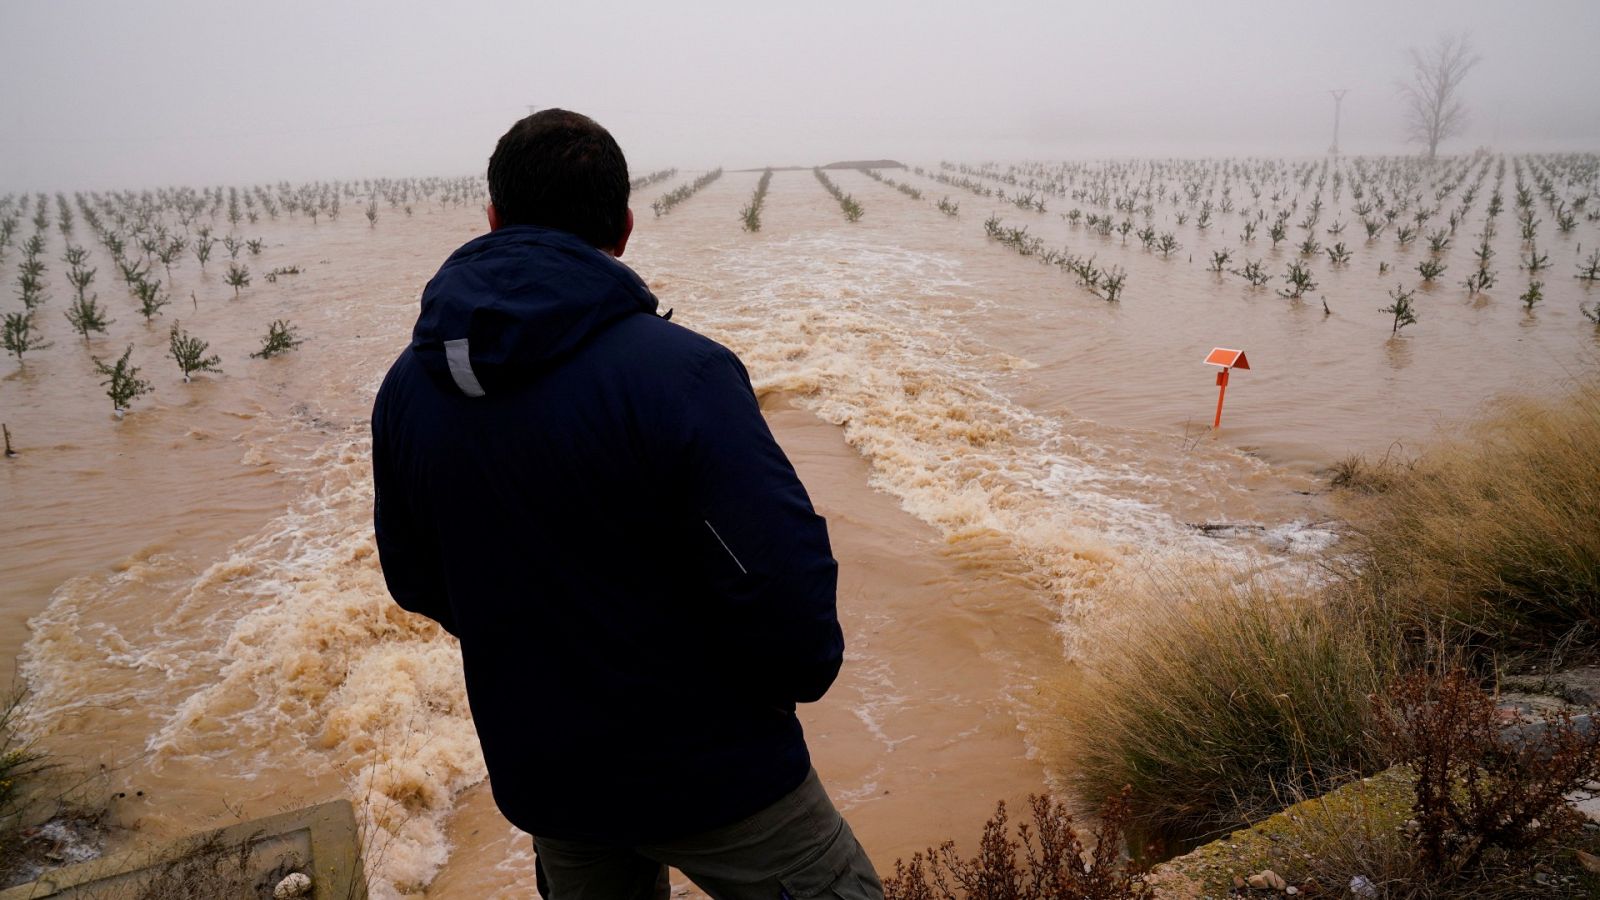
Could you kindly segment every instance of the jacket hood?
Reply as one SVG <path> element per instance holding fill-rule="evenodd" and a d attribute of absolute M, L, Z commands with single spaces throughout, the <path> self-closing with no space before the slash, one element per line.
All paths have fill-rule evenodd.
<path fill-rule="evenodd" d="M 410 349 L 435 380 L 473 398 L 512 385 L 551 367 L 619 319 L 637 313 L 654 314 L 659 303 L 636 273 L 618 260 L 568 232 L 534 226 L 513 225 L 477 237 L 454 252 L 425 287 Z"/>

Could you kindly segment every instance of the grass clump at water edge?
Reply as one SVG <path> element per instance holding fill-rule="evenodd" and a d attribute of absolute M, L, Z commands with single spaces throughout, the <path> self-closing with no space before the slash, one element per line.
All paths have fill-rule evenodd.
<path fill-rule="evenodd" d="M 1128 786 L 1133 823 L 1157 846 L 1216 835 L 1247 823 L 1321 787 L 1382 768 L 1372 729 L 1372 700 L 1399 665 L 1393 656 L 1376 652 L 1384 625 L 1352 595 L 1316 596 L 1312 588 L 1289 589 L 1252 576 L 1232 580 L 1219 571 L 1166 579 L 1095 639 L 1100 650 L 1056 681 L 1056 715 L 1044 727 L 1047 752 L 1071 778 L 1072 793 L 1085 802 Z"/>
<path fill-rule="evenodd" d="M 0 885 L 7 884 L 19 864 L 24 837 L 23 832 L 30 807 L 28 783 L 48 768 L 43 756 L 15 734 L 15 721 L 21 710 L 23 694 L 13 693 L 0 709 Z"/>
<path fill-rule="evenodd" d="M 1566 648 L 1589 648 L 1583 655 L 1595 656 L 1595 637 L 1600 628 L 1600 378 L 1590 377 L 1555 400 L 1510 399 L 1501 401 L 1456 439 L 1425 454 L 1382 495 L 1358 502 L 1351 511 L 1352 523 L 1364 542 L 1362 577 L 1371 591 L 1389 600 L 1413 623 L 1439 622 L 1465 629 L 1473 646 L 1489 652 L 1551 653 Z"/>

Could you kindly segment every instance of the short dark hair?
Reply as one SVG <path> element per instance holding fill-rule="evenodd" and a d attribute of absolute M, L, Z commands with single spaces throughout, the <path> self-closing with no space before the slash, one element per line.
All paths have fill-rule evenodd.
<path fill-rule="evenodd" d="M 622 151 L 608 131 L 587 116 L 554 107 L 533 113 L 515 123 L 499 140 L 487 167 L 489 196 L 503 225 L 529 224 L 569 231 L 596 247 L 612 247 L 623 237 L 630 187 L 627 165 Z"/>

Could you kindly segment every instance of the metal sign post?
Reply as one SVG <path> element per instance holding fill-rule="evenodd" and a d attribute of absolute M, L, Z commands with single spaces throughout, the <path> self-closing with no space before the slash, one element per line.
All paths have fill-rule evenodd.
<path fill-rule="evenodd" d="M 1205 364 L 1217 366 L 1221 369 L 1216 376 L 1216 383 L 1219 389 L 1218 401 L 1213 426 L 1214 430 L 1219 429 L 1225 395 L 1231 369 L 1236 368 L 1248 370 L 1250 366 L 1244 352 L 1239 350 L 1218 347 L 1213 349 L 1204 360 Z"/>

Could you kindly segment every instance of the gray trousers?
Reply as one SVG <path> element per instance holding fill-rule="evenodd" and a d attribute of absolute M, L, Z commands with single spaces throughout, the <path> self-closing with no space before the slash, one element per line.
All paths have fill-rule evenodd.
<path fill-rule="evenodd" d="M 666 866 L 676 867 L 715 900 L 809 900 L 813 898 L 841 898 L 845 900 L 882 900 L 882 885 L 871 863 L 846 822 L 833 805 L 813 769 L 799 787 L 770 806 L 741 821 L 678 840 L 638 847 L 617 847 L 534 837 L 537 862 L 548 882 L 540 882 L 540 893 L 548 900 L 667 900 L 669 893 Z"/>

